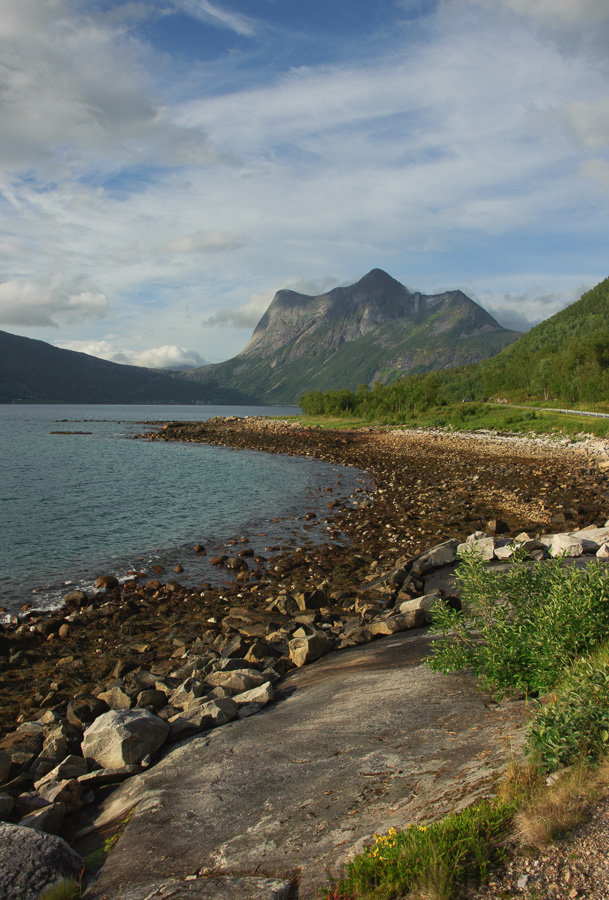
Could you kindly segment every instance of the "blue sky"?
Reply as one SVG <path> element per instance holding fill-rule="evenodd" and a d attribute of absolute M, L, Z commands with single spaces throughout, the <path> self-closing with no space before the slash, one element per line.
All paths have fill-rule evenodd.
<path fill-rule="evenodd" d="M 275 291 L 285 287 L 311 294 L 354 281 L 376 266 L 417 291 L 464 290 L 510 327 L 525 328 L 556 312 L 609 274 L 609 4 L 602 0 L 157 0 L 0 0 L 0 329 L 120 361 L 159 366 L 223 360 L 242 350 Z"/>

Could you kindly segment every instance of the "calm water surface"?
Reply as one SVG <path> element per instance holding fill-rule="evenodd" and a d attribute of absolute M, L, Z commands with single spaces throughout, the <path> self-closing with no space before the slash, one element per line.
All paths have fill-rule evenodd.
<path fill-rule="evenodd" d="M 186 571 L 178 577 L 183 584 L 209 579 L 209 566 L 191 550 L 198 541 L 210 549 L 245 534 L 258 552 L 268 545 L 293 543 L 304 535 L 302 523 L 294 520 L 310 509 L 326 510 L 327 496 L 322 489 L 341 480 L 341 493 L 348 495 L 359 482 L 360 472 L 313 460 L 193 444 L 172 444 L 129 440 L 134 435 L 148 429 L 141 422 L 175 420 L 201 421 L 216 415 L 289 415 L 299 411 L 293 407 L 0 405 L 0 605 L 13 613 L 26 601 L 43 610 L 55 607 L 67 590 L 78 584 L 89 588 L 99 573 L 122 575 L 132 567 L 142 570 L 158 562 L 167 567 L 179 561 Z M 52 434 L 61 430 L 72 434 Z"/>

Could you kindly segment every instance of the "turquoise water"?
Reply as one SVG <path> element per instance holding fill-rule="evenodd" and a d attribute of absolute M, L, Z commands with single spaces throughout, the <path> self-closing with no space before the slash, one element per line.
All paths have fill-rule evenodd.
<path fill-rule="evenodd" d="M 0 405 L 0 605 L 13 613 L 26 601 L 43 610 L 57 606 L 65 592 L 78 583 L 89 587 L 99 574 L 112 573 L 122 577 L 131 567 L 141 570 L 158 563 L 168 568 L 180 561 L 186 571 L 178 579 L 185 584 L 210 579 L 210 565 L 191 551 L 194 543 L 202 543 L 209 549 L 225 546 L 227 540 L 247 536 L 258 553 L 268 546 L 295 543 L 305 534 L 299 517 L 310 509 L 324 510 L 328 497 L 321 489 L 341 479 L 341 494 L 349 494 L 358 482 L 358 472 L 313 460 L 193 444 L 135 441 L 128 438 L 147 429 L 143 421 L 184 420 L 201 421 L 215 415 L 284 415 L 297 413 L 296 408 L 163 406 Z M 72 434 L 51 434 L 55 431 L 66 431 Z"/>

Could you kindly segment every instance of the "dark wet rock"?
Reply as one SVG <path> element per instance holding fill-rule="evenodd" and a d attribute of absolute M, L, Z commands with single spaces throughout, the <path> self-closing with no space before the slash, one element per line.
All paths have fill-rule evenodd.
<path fill-rule="evenodd" d="M 37 900 L 43 890 L 58 883 L 63 876 L 77 879 L 84 866 L 84 860 L 70 848 L 68 844 L 60 838 L 41 833 L 31 828 L 7 824 L 0 824 L 0 882 L 3 886 L 3 900 Z"/>
<path fill-rule="evenodd" d="M 69 592 L 64 598 L 66 606 L 74 608 L 80 608 L 86 605 L 88 601 L 88 594 L 83 590 L 80 589 Z"/>
<path fill-rule="evenodd" d="M 118 579 L 114 576 L 110 575 L 103 575 L 98 578 L 95 584 L 95 588 L 99 590 L 112 591 L 119 587 L 119 583 Z"/>

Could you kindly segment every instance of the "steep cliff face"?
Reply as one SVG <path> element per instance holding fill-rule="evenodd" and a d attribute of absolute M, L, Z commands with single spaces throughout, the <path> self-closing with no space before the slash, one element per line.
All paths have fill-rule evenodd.
<path fill-rule="evenodd" d="M 505 329 L 486 311 L 459 290 L 433 295 L 412 292 L 382 270 L 374 269 L 354 285 L 336 288 L 319 296 L 310 296 L 287 290 L 280 290 L 259 322 L 249 343 L 241 353 L 227 362 L 190 371 L 184 376 L 190 379 L 211 379 L 223 387 L 236 390 L 254 400 L 270 403 L 294 403 L 303 391 L 358 387 L 359 383 L 388 382 L 406 373 L 470 363 L 493 355 L 515 340 L 518 334 Z"/>

